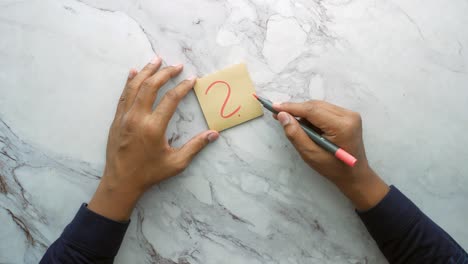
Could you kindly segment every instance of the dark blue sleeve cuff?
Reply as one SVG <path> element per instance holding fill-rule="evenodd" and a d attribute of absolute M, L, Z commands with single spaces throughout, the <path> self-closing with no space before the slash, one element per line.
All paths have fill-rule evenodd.
<path fill-rule="evenodd" d="M 413 203 L 402 193 L 394 186 L 390 186 L 390 189 L 386 196 L 374 207 L 364 212 L 357 211 L 359 216 L 372 236 L 373 236 L 376 241 L 389 240 L 399 236 L 407 231 L 407 230 L 411 225 L 420 216 L 421 212 L 417 206 Z"/>
<path fill-rule="evenodd" d="M 114 221 L 93 212 L 87 208 L 87 204 L 83 204 L 72 221 L 65 229 L 61 238 L 94 255 L 104 258 L 111 258 L 115 257 L 119 249 L 130 221 L 122 223 Z"/>
<path fill-rule="evenodd" d="M 428 217 L 413 203 L 395 187 L 391 186 L 388 194 L 373 208 L 365 212 L 357 212 L 371 235 L 374 239 L 386 258 L 391 263 L 463 263 L 468 257 L 466 253 L 454 239 Z"/>

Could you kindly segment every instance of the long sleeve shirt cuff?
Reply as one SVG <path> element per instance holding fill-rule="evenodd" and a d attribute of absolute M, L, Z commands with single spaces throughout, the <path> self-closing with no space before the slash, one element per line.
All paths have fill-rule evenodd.
<path fill-rule="evenodd" d="M 361 219 L 381 250 L 390 263 L 463 263 L 468 260 L 468 257 L 466 253 L 455 240 L 429 218 L 413 203 L 395 187 L 391 186 L 388 194 L 373 208 L 364 212 L 357 212 Z"/>
<path fill-rule="evenodd" d="M 368 230 L 373 236 L 376 241 L 379 241 L 392 239 L 404 233 L 414 221 L 418 218 L 421 213 L 418 207 L 394 186 L 390 186 L 390 189 L 387 195 L 374 207 L 366 211 L 362 212 L 356 211 Z M 383 220 L 385 224 L 382 223 Z"/>
<path fill-rule="evenodd" d="M 65 229 L 61 237 L 61 238 L 94 255 L 104 258 L 112 258 L 116 256 L 122 242 L 130 221 L 124 222 L 118 222 L 111 220 L 93 212 L 87 208 L 87 204 L 83 204 L 72 221 Z"/>

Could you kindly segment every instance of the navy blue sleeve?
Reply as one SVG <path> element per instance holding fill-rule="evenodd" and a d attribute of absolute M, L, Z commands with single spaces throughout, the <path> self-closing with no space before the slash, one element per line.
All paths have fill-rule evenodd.
<path fill-rule="evenodd" d="M 60 237 L 50 246 L 40 262 L 41 263 L 112 263 L 119 249 L 128 226 L 129 222 L 123 223 L 114 221 L 97 214 L 91 211 L 83 204 L 72 221 L 64 230 Z"/>
<path fill-rule="evenodd" d="M 357 212 L 369 232 L 376 242 L 381 251 L 390 263 L 458 263 L 463 264 L 468 263 L 468 256 L 461 246 L 427 216 L 414 204 L 394 186 L 391 186 L 389 192 L 380 203 L 373 208 L 365 212 Z"/>

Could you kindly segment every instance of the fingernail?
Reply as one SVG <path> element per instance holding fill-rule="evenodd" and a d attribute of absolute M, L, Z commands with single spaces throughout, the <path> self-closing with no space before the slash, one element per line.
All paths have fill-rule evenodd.
<path fill-rule="evenodd" d="M 156 55 L 150 62 L 151 64 L 155 65 L 160 63 L 161 62 L 161 58 L 160 57 Z"/>
<path fill-rule="evenodd" d="M 128 77 L 129 78 L 131 79 L 135 77 L 137 74 L 138 73 L 136 69 L 132 68 L 133 69 L 130 69 Z"/>
<path fill-rule="evenodd" d="M 272 104 L 274 108 L 280 108 L 281 104 L 282 103 L 275 102 Z"/>
<path fill-rule="evenodd" d="M 289 115 L 283 112 L 282 112 L 277 115 L 278 120 L 282 126 L 285 126 L 289 124 L 290 122 L 290 120 Z"/>
<path fill-rule="evenodd" d="M 192 76 L 186 79 L 189 81 L 192 81 L 196 79 L 198 77 L 196 76 Z"/>
<path fill-rule="evenodd" d="M 210 133 L 209 133 L 207 137 L 207 138 L 209 142 L 213 142 L 218 139 L 219 135 L 218 133 L 214 132 Z"/>
<path fill-rule="evenodd" d="M 183 64 L 177 64 L 172 66 L 176 68 L 176 69 L 180 69 L 183 68 Z"/>

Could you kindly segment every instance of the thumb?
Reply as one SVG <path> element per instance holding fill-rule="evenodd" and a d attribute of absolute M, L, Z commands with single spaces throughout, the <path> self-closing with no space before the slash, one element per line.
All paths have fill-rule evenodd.
<path fill-rule="evenodd" d="M 218 139 L 219 135 L 218 131 L 210 130 L 201 133 L 194 137 L 189 141 L 179 150 L 179 154 L 183 160 L 189 162 L 205 147 L 211 142 L 213 142 Z"/>
<path fill-rule="evenodd" d="M 281 112 L 277 115 L 277 119 L 284 128 L 285 134 L 294 146 L 299 152 L 306 150 L 313 151 L 319 151 L 320 149 L 307 135 L 302 128 L 296 118 L 285 112 Z"/>

